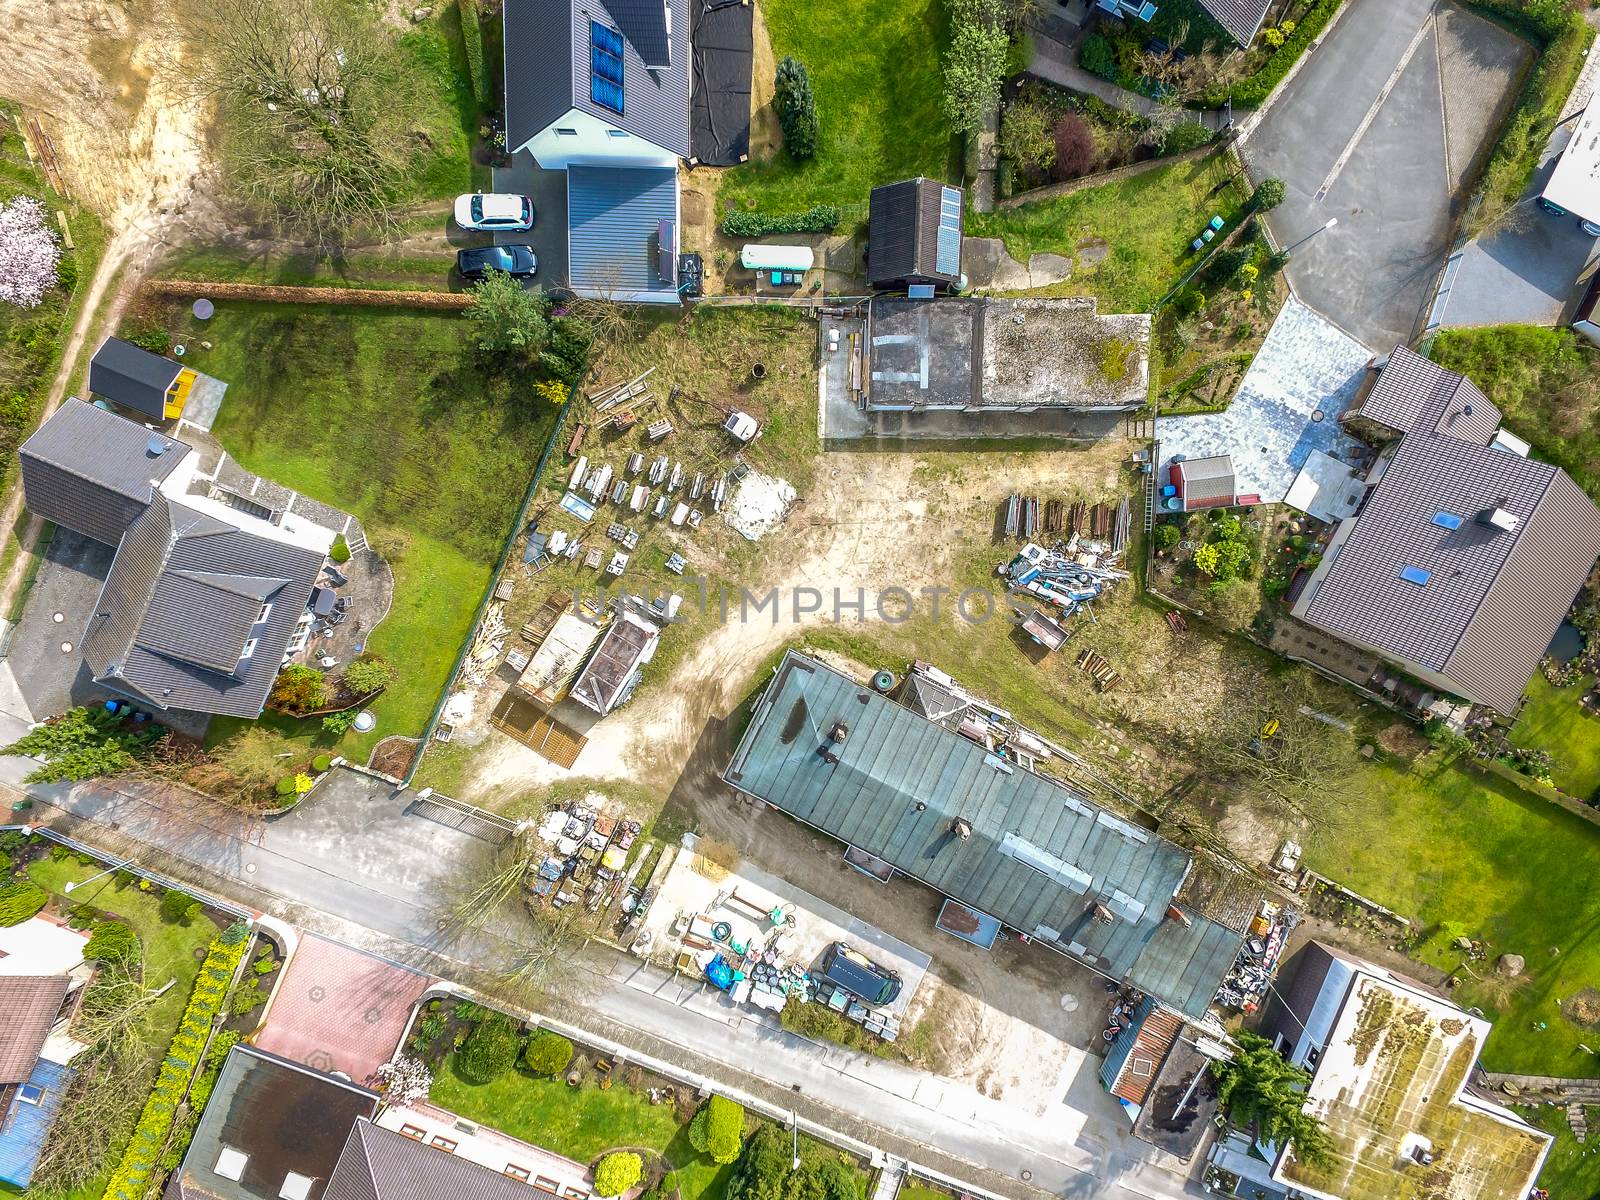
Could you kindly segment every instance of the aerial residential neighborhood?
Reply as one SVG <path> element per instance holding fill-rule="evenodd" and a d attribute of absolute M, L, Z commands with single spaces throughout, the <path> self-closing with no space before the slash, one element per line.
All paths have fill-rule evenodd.
<path fill-rule="evenodd" d="M 0 1191 L 42 1200 L 1377 1200 L 1596 1200 L 1600 1189 L 1600 952 L 1592 887 L 1600 827 L 1600 10 L 1582 0 L 430 0 L 15 0 L 0 19 L 0 1050 Z"/>

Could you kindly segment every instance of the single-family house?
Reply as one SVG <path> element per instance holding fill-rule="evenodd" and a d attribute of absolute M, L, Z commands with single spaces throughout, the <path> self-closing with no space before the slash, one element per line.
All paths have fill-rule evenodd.
<path fill-rule="evenodd" d="M 1248 48 L 1253 42 L 1273 4 L 1273 0 L 1199 0 L 1200 7 L 1217 22 L 1240 47 Z"/>
<path fill-rule="evenodd" d="M 78 399 L 70 399 L 20 447 L 24 497 L 30 512 L 117 550 L 78 646 L 96 684 L 150 708 L 257 717 L 287 656 L 304 644 L 313 620 L 307 605 L 336 532 L 299 513 L 268 510 L 218 488 L 194 448 Z"/>
<path fill-rule="evenodd" d="M 116 337 L 107 337 L 90 361 L 89 388 L 91 393 L 155 421 L 175 420 L 180 417 L 198 376 L 196 372 L 167 357 L 152 353 L 132 343 Z"/>
<path fill-rule="evenodd" d="M 942 290 L 957 288 L 962 280 L 961 264 L 963 200 L 961 189 L 920 177 L 872 188 L 869 205 L 868 272 L 871 287 L 882 290 L 904 290 L 917 286 Z"/>
<path fill-rule="evenodd" d="M 332 1195 L 330 1179 L 357 1121 L 374 1115 L 380 1097 L 366 1088 L 242 1043 L 229 1050 L 182 1162 L 167 1184 L 163 1200 L 319 1200 Z"/>
<path fill-rule="evenodd" d="M 1260 898 L 1259 889 L 1218 884 L 1194 857 L 1173 843 L 1093 804 L 1058 780 L 851 679 L 810 656 L 787 652 L 759 701 L 723 777 L 730 786 L 804 822 L 878 862 L 1114 980 L 1126 981 L 1190 1020 L 1203 1020 L 1237 953 Z M 916 705 L 944 703 L 918 690 Z"/>
<path fill-rule="evenodd" d="M 43 915 L 0 930 L 0 1068 L 0 1184 L 16 1190 L 28 1189 L 67 1091 L 76 1073 L 70 1063 L 86 1048 L 70 1036 L 70 1023 L 93 969 L 82 957 L 88 934 L 67 927 Z"/>
<path fill-rule="evenodd" d="M 1424 1194 L 1442 1200 L 1524 1200 L 1530 1193 L 1553 1139 L 1467 1085 L 1491 1029 L 1489 1022 L 1405 977 L 1318 942 L 1310 942 L 1285 967 L 1259 1029 L 1291 1063 L 1311 1073 L 1304 1108 L 1319 1118 L 1330 1140 L 1328 1161 L 1314 1164 L 1296 1155 L 1293 1141 L 1280 1145 L 1258 1143 L 1237 1130 L 1214 1144 L 1210 1161 L 1239 1180 L 1234 1196 L 1295 1195 L 1337 1200 Z"/>
<path fill-rule="evenodd" d="M 363 1117 L 355 1122 L 327 1185 L 324 1200 L 441 1200 L 446 1197 L 476 1200 L 556 1200 L 558 1192 L 535 1174 L 543 1162 L 554 1157 L 503 1137 L 480 1139 L 499 1146 L 503 1165 L 491 1166 L 462 1154 L 463 1143 L 476 1138 L 481 1128 L 467 1121 L 464 1129 L 425 1135 L 423 1128 L 405 1121 L 406 1111 L 389 1109 L 382 1125 Z M 587 1193 L 589 1188 L 567 1183 L 568 1194 Z"/>
<path fill-rule="evenodd" d="M 1367 492 L 1356 513 L 1340 522 L 1292 608 L 1295 618 L 1399 666 L 1424 683 L 1510 716 L 1600 555 L 1600 510 L 1561 468 L 1528 457 L 1528 444 L 1501 428 L 1501 413 L 1469 380 L 1399 346 L 1368 393 L 1343 418 L 1350 429 L 1383 445 L 1367 475 Z"/>

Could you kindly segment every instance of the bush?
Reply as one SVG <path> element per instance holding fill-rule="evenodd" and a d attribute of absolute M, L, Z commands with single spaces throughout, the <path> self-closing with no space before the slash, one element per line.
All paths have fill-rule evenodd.
<path fill-rule="evenodd" d="M 728 1164 L 739 1158 L 743 1138 L 744 1112 L 743 1106 L 720 1095 L 713 1095 L 702 1106 L 690 1123 L 688 1135 L 691 1146 L 701 1153 L 707 1154 L 718 1164 Z"/>
<path fill-rule="evenodd" d="M 1061 116 L 1053 130 L 1055 150 L 1052 174 L 1057 180 L 1066 180 L 1084 175 L 1092 169 L 1097 151 L 1094 133 L 1078 114 L 1068 113 Z"/>
<path fill-rule="evenodd" d="M 638 1184 L 643 1175 L 643 1164 L 640 1155 L 630 1152 L 615 1152 L 605 1156 L 598 1164 L 594 1172 L 594 1192 L 601 1197 L 615 1197 Z"/>
<path fill-rule="evenodd" d="M 381 656 L 369 653 L 361 655 L 349 663 L 344 674 L 344 682 L 351 691 L 359 695 L 364 695 L 386 687 L 394 680 L 395 672 L 387 660 Z"/>
<path fill-rule="evenodd" d="M 330 714 L 324 717 L 322 723 L 323 730 L 331 735 L 341 736 L 350 730 L 353 726 L 358 713 L 354 708 L 344 711 Z"/>
<path fill-rule="evenodd" d="M 555 379 L 571 387 L 580 382 L 587 370 L 594 343 L 593 332 L 584 320 L 570 316 L 561 316 L 550 323 L 550 338 L 546 348 L 538 356 L 539 366 Z"/>
<path fill-rule="evenodd" d="M 771 235 L 832 232 L 840 222 L 840 213 L 837 207 L 830 205 L 817 205 L 802 212 L 771 214 L 758 212 L 736 211 L 727 214 L 721 225 L 722 234 L 732 237 L 758 237 Z"/>
<path fill-rule="evenodd" d="M 1020 98 L 1006 108 L 1000 125 L 1000 144 L 1002 152 L 1020 169 L 1031 174 L 1042 175 L 1051 170 L 1056 160 L 1056 149 L 1053 133 L 1055 113 L 1052 107 L 1036 99 Z"/>
<path fill-rule="evenodd" d="M 1176 546 L 1181 539 L 1181 532 L 1176 525 L 1169 523 L 1162 523 L 1155 526 L 1153 532 L 1154 541 L 1157 548 L 1163 550 L 1168 550 Z"/>
<path fill-rule="evenodd" d="M 1183 290 L 1174 301 L 1179 314 L 1186 317 L 1194 317 L 1204 310 L 1208 298 L 1198 289 L 1190 287 Z"/>
<path fill-rule="evenodd" d="M 1229 85 L 1221 84 L 1213 86 L 1195 99 L 1194 104 L 1201 108 L 1219 108 L 1231 98 L 1234 104 L 1243 107 L 1256 107 L 1262 104 L 1285 77 L 1310 44 L 1334 16 L 1343 0 L 1314 0 L 1313 5 L 1283 42 L 1255 72 Z"/>
<path fill-rule="evenodd" d="M 329 557 L 335 564 L 343 564 L 349 561 L 351 557 L 351 551 L 343 534 L 339 534 L 335 539 L 330 548 Z"/>
<path fill-rule="evenodd" d="M 169 353 L 173 343 L 170 335 L 165 329 L 150 327 L 122 333 L 123 338 L 133 344 L 154 354 L 165 355 Z"/>
<path fill-rule="evenodd" d="M 486 1084 L 504 1075 L 515 1063 L 522 1046 L 522 1037 L 515 1023 L 508 1016 L 491 1011 L 477 1021 L 468 1035 L 456 1060 L 456 1070 L 468 1083 Z"/>
<path fill-rule="evenodd" d="M 312 769 L 319 774 L 328 771 L 332 765 L 332 760 L 330 756 L 324 754 L 315 756 L 312 762 Z"/>
<path fill-rule="evenodd" d="M 1249 201 L 1249 208 L 1255 212 L 1266 212 L 1276 208 L 1283 202 L 1286 192 L 1285 184 L 1280 178 L 1268 177 L 1256 186 Z"/>
<path fill-rule="evenodd" d="M 295 794 L 295 776 L 284 776 L 277 780 L 274 786 L 275 793 L 281 797 L 289 797 Z"/>
<path fill-rule="evenodd" d="M 26 782 L 80 781 L 101 776 L 118 774 L 131 768 L 153 743 L 166 735 L 166 729 L 151 722 L 141 727 L 127 727 L 121 718 L 97 706 L 74 708 L 36 728 L 0 752 L 11 755 L 40 756 L 45 760 L 25 777 Z"/>
<path fill-rule="evenodd" d="M 943 66 L 944 102 L 945 113 L 954 133 L 965 134 L 976 131 L 999 102 L 1009 56 L 1010 37 L 1008 26 L 1010 12 L 1006 0 L 945 0 L 951 32 Z"/>
<path fill-rule="evenodd" d="M 0 851 L 9 854 L 14 854 L 22 850 L 28 845 L 29 839 L 28 835 L 19 830 L 7 830 L 0 833 Z"/>
<path fill-rule="evenodd" d="M 485 57 L 478 0 L 458 0 L 458 5 L 464 53 L 474 95 L 480 107 L 486 109 L 491 103 L 493 96 L 490 80 L 485 67 Z"/>
<path fill-rule="evenodd" d="M 521 281 L 502 271 L 490 269 L 472 290 L 470 300 L 464 314 L 473 327 L 475 341 L 479 349 L 489 354 L 528 358 L 537 357 L 550 341 L 549 302 L 542 293 L 524 287 Z"/>
<path fill-rule="evenodd" d="M 776 68 L 773 105 L 782 131 L 785 149 L 793 159 L 802 160 L 813 157 L 816 151 L 818 135 L 818 119 L 814 97 L 805 66 L 792 56 L 786 56 Z"/>
<path fill-rule="evenodd" d="M 1079 65 L 1085 70 L 1099 77 L 1114 83 L 1119 79 L 1119 68 L 1112 45 L 1104 35 L 1097 32 L 1086 36 L 1079 46 Z"/>
<path fill-rule="evenodd" d="M 315 668 L 299 665 L 294 665 L 284 669 L 277 677 L 271 692 L 271 702 L 275 706 L 291 712 L 306 712 L 320 707 L 328 701 L 328 690 L 324 674 Z"/>
<path fill-rule="evenodd" d="M 1244 266 L 1251 262 L 1254 253 L 1251 249 L 1241 246 L 1233 246 L 1216 252 L 1205 268 L 1206 277 L 1214 282 L 1227 284 L 1236 278 Z"/>
<path fill-rule="evenodd" d="M 164 920 L 175 923 L 180 922 L 187 924 L 200 914 L 202 905 L 196 900 L 180 890 L 174 888 L 166 891 L 162 896 L 159 907 L 160 913 Z"/>
<path fill-rule="evenodd" d="M 238 987 L 231 996 L 229 1003 L 230 1011 L 237 1016 L 247 1014 L 264 1005 L 269 998 L 269 993 L 261 989 L 259 978 L 254 978 Z"/>
<path fill-rule="evenodd" d="M 1168 130 L 1162 142 L 1162 153 L 1168 155 L 1184 153 L 1208 145 L 1212 139 L 1212 132 L 1197 121 L 1181 121 Z"/>
<path fill-rule="evenodd" d="M 1201 546 L 1195 553 L 1195 565 L 1200 572 L 1219 581 L 1225 581 L 1246 573 L 1250 562 L 1250 549 L 1246 544 L 1236 541 L 1217 541 Z"/>
<path fill-rule="evenodd" d="M 84 952 L 86 958 L 103 963 L 132 966 L 140 961 L 142 954 L 140 942 L 129 926 L 118 921 L 103 920 L 94 922 Z"/>
<path fill-rule="evenodd" d="M 573 1044 L 566 1038 L 548 1030 L 542 1030 L 529 1041 L 523 1053 L 523 1062 L 528 1069 L 536 1074 L 556 1077 L 565 1071 L 572 1059 L 574 1052 Z"/>
<path fill-rule="evenodd" d="M 0 926 L 14 926 L 30 919 L 45 907 L 48 898 L 44 890 L 28 880 L 17 880 L 0 887 Z"/>

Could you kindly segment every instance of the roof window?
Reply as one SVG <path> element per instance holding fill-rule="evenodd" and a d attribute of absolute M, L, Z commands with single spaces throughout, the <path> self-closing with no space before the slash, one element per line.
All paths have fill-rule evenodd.
<path fill-rule="evenodd" d="M 1464 522 L 1464 518 L 1456 514 L 1446 511 L 1439 511 L 1432 517 L 1432 524 L 1448 530 L 1458 530 Z"/>
<path fill-rule="evenodd" d="M 1419 585 L 1427 585 L 1432 575 L 1428 570 L 1418 567 L 1406 565 L 1400 569 L 1400 579 Z"/>
<path fill-rule="evenodd" d="M 250 1157 L 242 1152 L 229 1147 L 223 1147 L 219 1153 L 215 1167 L 215 1173 L 222 1177 L 236 1182 L 240 1180 Z"/>

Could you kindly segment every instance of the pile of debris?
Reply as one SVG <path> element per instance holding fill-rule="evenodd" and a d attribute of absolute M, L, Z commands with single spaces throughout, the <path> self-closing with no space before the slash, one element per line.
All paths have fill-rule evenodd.
<path fill-rule="evenodd" d="M 1026 544 L 1015 558 L 996 569 L 1012 593 L 1023 594 L 1059 607 L 1063 616 L 1071 615 L 1099 596 L 1106 587 L 1129 578 L 1129 572 L 1115 565 L 1121 561 L 1126 546 L 1073 533 L 1070 537 L 1046 547 L 1033 542 Z"/>
<path fill-rule="evenodd" d="M 730 527 L 749 540 L 756 541 L 777 527 L 782 521 L 796 497 L 795 489 L 785 480 L 750 471 L 741 479 L 725 518 Z"/>
<path fill-rule="evenodd" d="M 1113 551 L 1120 557 L 1126 547 L 1131 530 L 1132 510 L 1129 500 L 1125 497 L 1115 506 L 1104 502 L 1090 505 L 1083 501 L 1074 502 L 1069 507 L 1064 499 L 1048 499 L 1041 504 L 1039 497 L 1011 494 L 1005 503 L 1003 524 L 1006 537 L 1031 540 L 1041 533 L 1066 533 L 1110 540 Z"/>
<path fill-rule="evenodd" d="M 1233 1011 L 1254 1012 L 1259 1006 L 1275 974 L 1289 937 L 1299 920 L 1299 909 L 1263 900 L 1262 906 L 1249 928 L 1234 965 L 1224 979 L 1214 1001 L 1221 1007 Z"/>
<path fill-rule="evenodd" d="M 547 813 L 537 829 L 537 838 L 548 850 L 524 884 L 525 902 L 532 909 L 548 904 L 557 908 L 582 900 L 591 913 L 607 906 L 631 886 L 648 856 L 641 853 L 629 866 L 629 852 L 641 830 L 640 822 L 624 818 L 618 808 L 604 804 L 604 797 L 591 792 L 582 800 Z"/>

